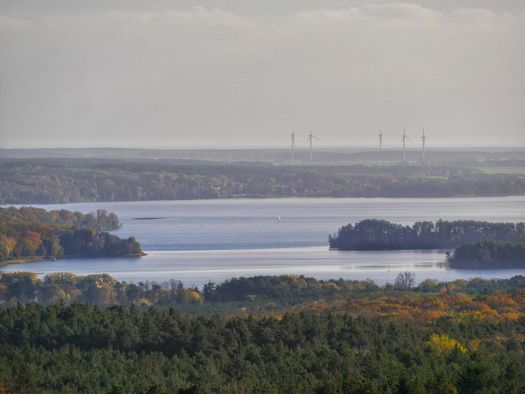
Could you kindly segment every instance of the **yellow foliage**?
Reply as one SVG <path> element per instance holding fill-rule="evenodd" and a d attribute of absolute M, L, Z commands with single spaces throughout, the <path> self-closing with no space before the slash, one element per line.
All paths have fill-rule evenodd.
<path fill-rule="evenodd" d="M 16 244 L 16 239 L 11 237 L 7 237 L 6 236 L 4 245 L 6 248 L 8 255 L 12 255 Z"/>
<path fill-rule="evenodd" d="M 201 302 L 201 296 L 199 292 L 193 289 L 189 288 L 185 288 L 180 291 L 180 292 L 179 296 L 182 303 L 197 303 Z"/>
<path fill-rule="evenodd" d="M 456 340 L 445 335 L 433 334 L 430 339 L 429 342 L 430 347 L 436 352 L 442 354 L 447 353 L 455 348 L 462 352 L 466 352 L 468 350 L 463 346 Z"/>

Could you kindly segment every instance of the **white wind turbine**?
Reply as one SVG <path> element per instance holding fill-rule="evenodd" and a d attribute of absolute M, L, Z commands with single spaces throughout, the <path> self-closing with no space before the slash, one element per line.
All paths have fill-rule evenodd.
<path fill-rule="evenodd" d="M 425 134 L 425 131 L 423 127 L 423 129 L 421 138 L 422 140 L 422 159 L 425 160 L 425 156 L 426 140 L 428 138 Z"/>
<path fill-rule="evenodd" d="M 293 163 L 294 159 L 295 141 L 295 131 L 294 131 L 290 134 L 291 140 L 291 160 Z"/>
<path fill-rule="evenodd" d="M 383 136 L 384 134 L 381 130 L 378 135 L 379 139 L 379 150 L 382 151 L 383 147 Z"/>
<path fill-rule="evenodd" d="M 404 127 L 404 131 L 402 136 L 403 152 L 403 162 L 406 162 L 406 140 L 410 138 L 406 135 L 406 130 Z"/>
<path fill-rule="evenodd" d="M 314 160 L 313 159 L 312 152 L 313 143 L 312 142 L 314 138 L 318 140 L 320 139 L 311 132 L 310 133 L 308 136 L 309 143 L 310 155 L 310 161 Z"/>

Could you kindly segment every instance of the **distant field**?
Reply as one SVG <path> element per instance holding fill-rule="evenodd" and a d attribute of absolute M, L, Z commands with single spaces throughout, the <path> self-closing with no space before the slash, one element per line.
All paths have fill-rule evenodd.
<path fill-rule="evenodd" d="M 479 167 L 479 170 L 486 174 L 516 174 L 525 175 L 525 167 Z"/>

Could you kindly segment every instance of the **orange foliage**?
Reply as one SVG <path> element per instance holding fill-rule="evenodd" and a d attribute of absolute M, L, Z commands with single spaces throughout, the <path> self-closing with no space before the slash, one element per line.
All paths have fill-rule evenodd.
<path fill-rule="evenodd" d="M 299 309 L 305 309 L 316 312 L 326 311 L 343 312 L 370 317 L 379 316 L 415 320 L 424 324 L 428 324 L 442 317 L 448 317 L 458 320 L 481 320 L 493 322 L 498 322 L 504 320 L 510 320 L 514 321 L 525 316 L 525 292 L 520 292 L 511 295 L 503 294 L 473 298 L 472 296 L 460 293 L 452 295 L 448 293 L 431 294 L 409 293 L 394 295 L 383 295 L 378 298 L 365 297 L 348 299 L 346 302 L 326 304 L 317 302 L 313 304 L 304 305 Z"/>

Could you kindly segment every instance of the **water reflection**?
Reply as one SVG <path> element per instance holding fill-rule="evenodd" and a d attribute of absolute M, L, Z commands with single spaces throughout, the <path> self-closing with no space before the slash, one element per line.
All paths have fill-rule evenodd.
<path fill-rule="evenodd" d="M 54 262 L 42 262 L 19 265 L 10 265 L 2 267 L 2 271 L 29 271 L 44 274 L 54 272 L 70 272 L 80 275 L 107 273 L 120 280 L 137 282 L 146 280 L 163 281 L 171 279 L 178 279 L 190 286 L 201 286 L 209 281 L 220 282 L 233 277 L 261 275 L 304 275 L 324 279 L 338 278 L 362 280 L 370 279 L 380 284 L 392 283 L 399 272 L 412 270 L 416 275 L 416 280 L 435 279 L 442 281 L 477 277 L 490 278 L 507 278 L 516 275 L 525 275 L 525 270 L 460 270 L 448 269 L 445 264 L 445 253 L 441 251 L 353 251 L 345 252 L 318 248 L 307 248 L 241 250 L 149 252 L 148 256 L 137 258 L 65 259 Z"/>

